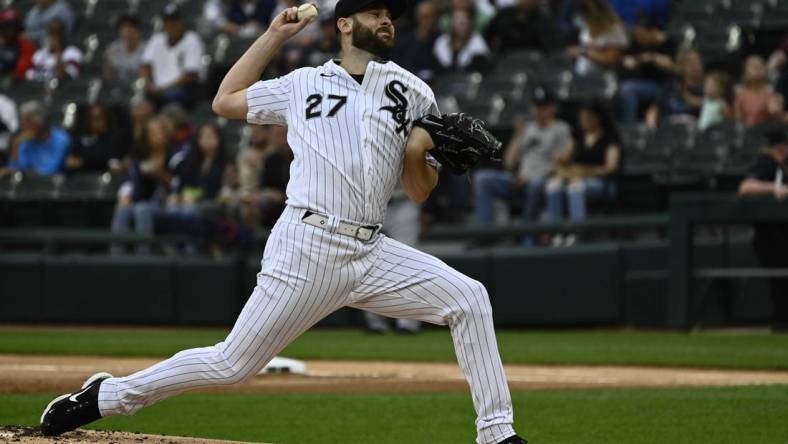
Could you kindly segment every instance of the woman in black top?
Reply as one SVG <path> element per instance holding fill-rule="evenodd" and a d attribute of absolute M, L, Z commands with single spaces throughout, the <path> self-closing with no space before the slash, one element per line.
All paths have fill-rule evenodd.
<path fill-rule="evenodd" d="M 112 228 L 112 233 L 128 233 L 133 223 L 136 234 L 154 234 L 154 222 L 156 214 L 161 211 L 161 205 L 172 182 L 172 168 L 170 160 L 173 154 L 171 148 L 171 134 L 165 121 L 160 117 L 154 117 L 147 122 L 146 127 L 145 146 L 139 148 L 146 153 L 133 163 L 130 169 L 130 186 L 122 185 L 113 217 Z M 142 244 L 136 247 L 138 253 L 146 254 L 151 251 L 147 245 Z"/>
<path fill-rule="evenodd" d="M 585 219 L 587 213 L 586 206 L 587 199 L 604 196 L 610 189 L 612 175 L 618 170 L 621 156 L 619 137 L 613 121 L 604 104 L 594 103 L 581 107 L 578 118 L 579 126 L 570 145 L 565 152 L 560 155 L 558 164 L 553 175 L 549 180 L 546 188 L 548 212 L 551 220 L 561 220 L 564 216 L 564 195 L 568 201 L 569 217 L 573 220 Z"/>
<path fill-rule="evenodd" d="M 200 203 L 214 201 L 222 186 L 223 174 L 228 162 L 228 156 L 225 149 L 220 128 L 215 123 L 206 123 L 198 128 L 196 135 L 196 143 L 189 151 L 185 158 L 176 168 L 175 191 L 169 198 L 169 209 L 182 213 L 195 214 Z"/>
<path fill-rule="evenodd" d="M 739 192 L 740 196 L 772 196 L 779 201 L 783 201 L 788 195 L 788 187 L 785 183 L 786 163 L 788 159 L 788 137 L 782 129 L 767 134 L 768 149 L 758 156 L 749 175 L 740 185 Z M 753 241 L 753 246 L 758 260 L 763 267 L 772 268 L 788 268 L 788 223 L 784 222 L 755 223 L 755 235 Z M 773 311 L 773 326 L 776 331 L 788 331 L 788 278 L 771 278 L 770 282 Z"/>

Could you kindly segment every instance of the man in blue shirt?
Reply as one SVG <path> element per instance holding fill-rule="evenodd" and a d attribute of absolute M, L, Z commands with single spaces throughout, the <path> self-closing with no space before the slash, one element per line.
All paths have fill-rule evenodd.
<path fill-rule="evenodd" d="M 50 176 L 61 170 L 71 145 L 71 138 L 64 130 L 51 126 L 46 117 L 47 111 L 39 101 L 31 101 L 21 105 L 20 112 L 22 123 L 22 132 L 19 137 L 23 140 L 19 145 L 17 158 L 11 161 L 10 168 L 20 170 L 31 170 L 42 176 Z"/>

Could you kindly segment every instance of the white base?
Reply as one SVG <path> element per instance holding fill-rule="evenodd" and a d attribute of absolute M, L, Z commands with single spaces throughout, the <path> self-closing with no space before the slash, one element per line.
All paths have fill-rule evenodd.
<path fill-rule="evenodd" d="M 305 374 L 306 372 L 306 364 L 302 361 L 277 356 L 272 359 L 258 374 L 282 373 Z"/>

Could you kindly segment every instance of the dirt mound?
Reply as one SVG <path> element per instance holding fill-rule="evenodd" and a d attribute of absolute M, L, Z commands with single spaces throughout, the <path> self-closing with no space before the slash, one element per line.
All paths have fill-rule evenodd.
<path fill-rule="evenodd" d="M 0 426 L 0 442 L 9 443 L 20 443 L 29 444 L 58 442 L 59 443 L 100 443 L 123 444 L 178 444 L 187 443 L 210 444 L 238 444 L 238 441 L 213 440 L 184 437 L 178 437 L 107 431 L 78 430 L 64 434 L 56 438 L 44 437 L 37 428 L 13 426 Z"/>

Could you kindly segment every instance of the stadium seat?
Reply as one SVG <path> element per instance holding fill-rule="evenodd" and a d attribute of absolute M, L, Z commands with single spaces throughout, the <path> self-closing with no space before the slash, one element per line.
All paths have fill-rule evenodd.
<path fill-rule="evenodd" d="M 69 200 L 85 200 L 111 197 L 114 193 L 112 176 L 108 173 L 102 172 L 79 172 L 64 178 L 64 180 L 57 182 L 53 195 L 54 199 Z"/>
<path fill-rule="evenodd" d="M 569 100 L 579 102 L 610 99 L 616 94 L 617 88 L 617 82 L 615 76 L 610 74 L 591 73 L 584 76 L 573 75 L 569 88 Z"/>
<path fill-rule="evenodd" d="M 724 123 L 712 127 L 697 135 L 694 147 L 676 152 L 673 159 L 674 169 L 679 171 L 700 173 L 707 177 L 711 177 L 724 173 L 727 160 L 733 148 L 736 137 L 737 129 L 734 123 Z"/>
<path fill-rule="evenodd" d="M 766 11 L 766 2 L 761 0 L 733 1 L 723 1 L 718 9 L 719 13 L 728 22 L 747 27 L 759 27 L 763 21 Z"/>
<path fill-rule="evenodd" d="M 527 74 L 521 71 L 510 70 L 506 69 L 496 69 L 495 71 L 485 76 L 483 81 L 480 86 L 478 94 L 479 97 L 491 97 L 495 95 L 499 95 L 508 100 L 514 100 L 522 98 L 525 90 L 528 78 Z"/>
<path fill-rule="evenodd" d="M 709 22 L 714 20 L 716 9 L 719 3 L 712 1 L 684 0 L 686 1 L 677 2 L 674 14 L 674 19 L 686 21 L 694 23 L 699 22 Z"/>
<path fill-rule="evenodd" d="M 52 177 L 44 177 L 33 174 L 26 174 L 19 172 L 13 174 L 11 181 L 11 190 L 8 196 L 10 199 L 18 201 L 31 200 L 38 200 L 47 199 L 52 196 L 55 186 L 55 179 Z"/>
<path fill-rule="evenodd" d="M 482 81 L 482 75 L 475 72 L 473 73 L 460 73 L 448 74 L 440 77 L 437 81 L 433 89 L 436 96 L 441 97 L 453 97 L 459 100 L 473 100 L 477 97 Z"/>

